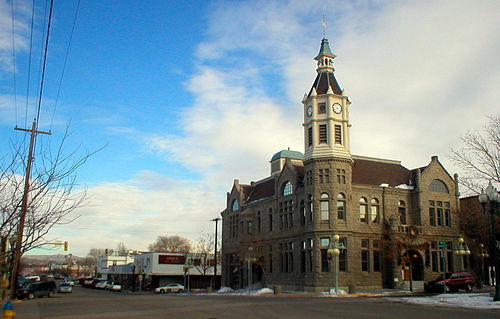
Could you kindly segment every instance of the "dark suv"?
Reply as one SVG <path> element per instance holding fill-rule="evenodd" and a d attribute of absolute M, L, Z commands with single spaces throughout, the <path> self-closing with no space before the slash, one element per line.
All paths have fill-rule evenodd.
<path fill-rule="evenodd" d="M 27 298 L 29 299 L 33 299 L 36 297 L 42 297 L 44 296 L 53 297 L 57 289 L 56 285 L 54 281 L 41 281 L 39 282 L 34 282 L 29 284 L 18 290 L 18 298 L 21 299 Z"/>
<path fill-rule="evenodd" d="M 469 292 L 472 291 L 474 286 L 476 282 L 474 278 L 470 273 L 466 272 L 457 272 L 453 273 L 446 273 L 444 279 L 442 274 L 436 279 L 432 281 L 425 283 L 424 287 L 426 291 L 431 292 L 455 292 L 460 289 L 464 289 Z M 445 285 L 445 287 L 442 286 Z"/>

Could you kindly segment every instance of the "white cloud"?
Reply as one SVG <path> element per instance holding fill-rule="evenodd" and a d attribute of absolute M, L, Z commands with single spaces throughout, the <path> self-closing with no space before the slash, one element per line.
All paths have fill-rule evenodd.
<path fill-rule="evenodd" d="M 178 120 L 182 131 L 174 135 L 150 135 L 144 138 L 150 150 L 170 161 L 180 163 L 200 176 L 196 181 L 172 180 L 147 171 L 133 180 L 117 183 L 103 183 L 88 190 L 93 195 L 92 206 L 78 211 L 83 215 L 79 222 L 85 230 L 74 239 L 87 247 L 115 246 L 121 241 L 131 248 L 143 249 L 160 234 L 173 232 L 185 235 L 213 228 L 209 221 L 225 206 L 225 192 L 230 190 L 233 178 L 239 178 L 243 183 L 268 176 L 268 161 L 275 152 L 288 147 L 303 151 L 301 96 L 309 90 L 315 75 L 315 63 L 312 59 L 318 51 L 321 38 L 321 16 L 327 11 L 328 34 L 333 52 L 339 56 L 336 60 L 337 78 L 353 102 L 351 114 L 353 154 L 399 159 L 409 168 L 425 165 L 432 155 L 439 155 L 444 162 L 449 149 L 467 129 L 481 127 L 486 114 L 497 112 L 499 70 L 496 55 L 500 48 L 496 15 L 500 8 L 497 1 L 484 1 L 479 5 L 470 1 L 364 1 L 354 2 L 294 1 L 284 2 L 252 1 L 243 3 L 222 3 L 210 16 L 207 34 L 197 51 L 197 69 L 185 86 L 194 96 L 194 105 L 181 111 Z"/>
<path fill-rule="evenodd" d="M 26 22 L 26 14 L 28 11 L 24 3 L 15 2 L 14 13 L 14 19 L 12 19 L 12 5 L 6 0 L 0 0 L 0 71 L 6 71 L 10 72 L 14 71 L 13 46 L 13 40 L 12 35 L 14 26 L 14 44 L 17 52 L 27 50 L 29 45 L 29 41 L 26 35 L 29 30 L 29 28 Z M 0 76 L 4 73 L 0 72 Z"/>

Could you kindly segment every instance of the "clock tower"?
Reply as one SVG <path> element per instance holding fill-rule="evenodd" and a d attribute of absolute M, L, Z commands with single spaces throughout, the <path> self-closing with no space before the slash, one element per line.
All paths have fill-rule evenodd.
<path fill-rule="evenodd" d="M 307 95 L 305 94 L 302 102 L 304 109 L 304 136 L 305 150 L 304 161 L 322 158 L 339 158 L 351 160 L 350 147 L 350 131 L 349 116 L 350 102 L 344 91 L 340 87 L 334 75 L 333 61 L 336 56 L 331 51 L 328 40 L 323 38 L 319 52 L 315 59 L 317 62 L 317 75 L 312 87 Z"/>

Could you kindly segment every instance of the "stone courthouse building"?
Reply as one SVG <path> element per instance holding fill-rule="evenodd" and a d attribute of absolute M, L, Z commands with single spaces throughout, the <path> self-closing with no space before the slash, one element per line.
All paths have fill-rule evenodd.
<path fill-rule="evenodd" d="M 457 176 L 452 177 L 434 155 L 427 165 L 410 170 L 401 165 L 400 161 L 352 155 L 350 149 L 350 114 L 351 102 L 335 78 L 333 63 L 335 56 L 331 51 L 327 39 L 323 39 L 317 58 L 317 75 L 311 88 L 302 101 L 305 154 L 289 150 L 278 151 L 270 160 L 270 177 L 243 185 L 237 179 L 227 197 L 227 207 L 222 213 L 222 285 L 238 288 L 260 283 L 264 286 L 280 285 L 285 289 L 309 291 L 322 291 L 333 286 L 335 272 L 334 261 L 338 262 L 340 289 L 393 287 L 401 285 L 411 277 L 415 283 L 437 278 L 445 266 L 447 271 L 459 270 L 462 261 L 452 253 L 459 239 L 459 197 Z M 332 258 L 327 251 L 334 242 L 334 235 L 338 235 L 344 247 L 337 258 Z M 444 241 L 449 245 L 440 249 L 437 241 Z"/>

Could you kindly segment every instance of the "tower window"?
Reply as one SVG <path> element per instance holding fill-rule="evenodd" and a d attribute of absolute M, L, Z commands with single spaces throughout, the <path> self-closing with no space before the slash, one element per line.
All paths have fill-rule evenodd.
<path fill-rule="evenodd" d="M 309 127 L 308 130 L 308 146 L 312 146 L 313 142 L 313 132 L 312 127 Z"/>
<path fill-rule="evenodd" d="M 319 125 L 319 143 L 322 144 L 327 144 L 327 125 L 325 124 L 321 124 L 323 125 Z"/>
<path fill-rule="evenodd" d="M 325 114 L 326 112 L 326 103 L 318 103 L 318 114 Z"/>
<path fill-rule="evenodd" d="M 367 217 L 368 207 L 366 198 L 362 197 L 359 201 L 360 220 L 360 221 L 366 223 L 368 222 L 368 215 Z"/>
<path fill-rule="evenodd" d="M 338 144 L 342 144 L 342 140 L 341 127 L 340 125 L 335 125 L 335 143 Z"/>

